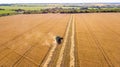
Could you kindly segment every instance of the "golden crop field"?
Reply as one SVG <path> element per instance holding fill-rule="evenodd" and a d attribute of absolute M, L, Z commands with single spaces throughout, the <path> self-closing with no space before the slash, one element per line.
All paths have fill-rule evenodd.
<path fill-rule="evenodd" d="M 120 13 L 88 13 L 84 14 L 80 13 L 82 14 L 31 14 L 25 15 L 25 14 L 9 16 L 4 17 L 0 17 L 0 67 L 120 67 L 120 50 L 119 52 L 120 46 L 120 21 L 119 16 L 120 18 Z M 61 44 L 57 44 L 55 39 L 57 35 L 63 37 L 63 40 Z"/>

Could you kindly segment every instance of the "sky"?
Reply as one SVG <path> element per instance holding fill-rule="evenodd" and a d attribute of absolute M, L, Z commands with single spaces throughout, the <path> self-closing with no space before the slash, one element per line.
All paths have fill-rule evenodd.
<path fill-rule="evenodd" d="M 112 2 L 116 3 L 119 2 L 120 4 L 120 0 L 0 0 L 0 3 L 114 3 Z"/>

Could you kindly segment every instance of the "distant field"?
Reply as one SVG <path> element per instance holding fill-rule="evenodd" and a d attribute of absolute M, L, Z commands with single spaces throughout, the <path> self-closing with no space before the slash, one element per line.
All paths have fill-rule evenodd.
<path fill-rule="evenodd" d="M 12 13 L 16 12 L 15 11 L 7 10 L 0 10 L 0 14 Z"/>
<path fill-rule="evenodd" d="M 38 6 L 0 6 L 0 8 L 6 9 L 9 10 L 14 9 L 18 9 L 31 10 L 39 10 L 48 8 L 52 8 L 54 7 L 50 7 Z"/>
<path fill-rule="evenodd" d="M 14 11 L 20 9 L 21 9 L 25 11 L 36 11 L 40 12 L 41 8 L 42 9 L 55 8 L 53 6 L 49 7 L 50 6 L 0 6 L 0 9 L 4 9 L 5 10 L 0 10 L 0 15 L 4 16 L 5 13 L 5 16 L 12 14 L 14 15 L 15 14 L 19 14 L 19 12 Z M 8 13 L 9 13 L 9 14 L 8 15 Z"/>

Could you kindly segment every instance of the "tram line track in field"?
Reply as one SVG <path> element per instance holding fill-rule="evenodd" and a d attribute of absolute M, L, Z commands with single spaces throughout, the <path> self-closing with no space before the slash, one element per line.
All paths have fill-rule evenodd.
<path fill-rule="evenodd" d="M 109 67 L 114 67 L 114 65 L 112 63 L 110 59 L 106 53 L 100 42 L 97 40 L 97 38 L 94 33 L 91 30 L 92 30 L 89 24 L 87 24 L 87 22 L 84 20 L 84 18 L 83 19 L 84 20 L 84 23 L 86 25 L 86 27 L 89 33 L 93 39 L 95 41 L 97 48 L 98 48 L 102 54 Z M 91 29 L 91 30 L 90 30 Z"/>
<path fill-rule="evenodd" d="M 51 60 L 48 65 L 50 67 L 54 67 L 56 65 L 58 58 L 57 57 L 59 56 L 60 50 L 62 45 L 58 45 L 53 53 L 53 55 Z M 69 24 L 69 20 L 68 20 L 66 29 L 64 30 L 66 31 Z M 41 66 L 44 64 L 45 60 L 43 60 L 44 62 L 43 61 Z M 63 37 L 65 37 L 65 33 L 66 33 L 65 31 Z M 47 57 L 46 56 L 46 58 L 47 58 Z"/>
<path fill-rule="evenodd" d="M 68 66 L 73 67 L 75 66 L 75 56 L 74 58 L 75 54 L 75 48 L 74 50 L 75 46 L 75 42 L 71 42 L 74 41 L 75 35 L 75 28 L 73 28 L 75 23 L 74 22 L 73 18 L 74 18 L 72 14 L 71 16 L 67 26 L 66 31 L 64 35 L 64 40 L 62 44 L 61 45 L 57 45 L 57 48 L 56 46 L 52 54 L 52 57 L 51 56 L 51 55 L 46 57 L 47 60 L 49 58 L 53 58 L 51 59 L 52 60 L 46 63 L 46 60 L 43 62 L 43 66 L 46 67 L 57 66 L 55 67 L 66 66 L 67 64 L 67 67 L 70 67 Z M 50 54 L 49 52 L 48 55 Z M 71 54 L 73 55 L 70 55 Z"/>
<path fill-rule="evenodd" d="M 13 66 L 18 63 L 18 62 L 22 60 L 23 57 L 24 59 L 25 54 L 26 56 L 28 52 L 29 53 L 31 49 L 32 51 L 33 46 L 34 47 L 38 45 L 34 45 L 32 46 L 25 52 L 21 58 L 20 57 L 18 61 L 16 61 L 16 62 Z M 49 33 L 52 28 L 53 30 L 55 26 L 54 25 L 54 24 L 49 28 L 47 33 Z M 47 36 L 44 35 L 44 38 L 40 41 L 42 42 L 45 40 L 43 39 Z M 56 21 L 55 24 L 58 24 Z M 39 67 L 39 64 L 38 65 Z"/>

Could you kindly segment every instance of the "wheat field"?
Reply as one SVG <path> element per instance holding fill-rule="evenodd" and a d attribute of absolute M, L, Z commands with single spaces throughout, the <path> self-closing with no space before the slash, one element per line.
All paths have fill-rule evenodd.
<path fill-rule="evenodd" d="M 119 52 L 120 46 L 120 21 L 119 16 L 120 18 L 120 13 L 82 13 L 80 14 L 27 14 L 16 15 L 10 16 L 0 17 L 0 66 L 3 67 L 120 67 L 120 50 Z M 61 44 L 59 45 L 55 42 L 55 38 L 56 36 L 60 36 L 64 38 Z"/>

